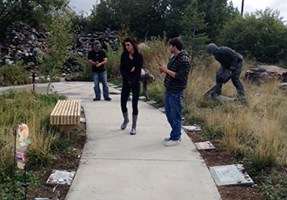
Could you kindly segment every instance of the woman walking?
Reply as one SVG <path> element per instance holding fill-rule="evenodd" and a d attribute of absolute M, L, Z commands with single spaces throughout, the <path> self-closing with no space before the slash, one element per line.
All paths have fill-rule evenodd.
<path fill-rule="evenodd" d="M 121 103 L 121 108 L 124 120 L 121 125 L 121 129 L 124 130 L 129 122 L 127 103 L 131 90 L 132 92 L 132 127 L 130 132 L 131 136 L 136 134 L 136 126 L 138 114 L 138 103 L 140 91 L 140 81 L 141 71 L 143 64 L 143 57 L 138 48 L 135 39 L 131 37 L 127 37 L 122 43 L 123 48 L 123 52 L 121 56 L 120 65 L 120 71 L 122 76 L 122 80 Z"/>

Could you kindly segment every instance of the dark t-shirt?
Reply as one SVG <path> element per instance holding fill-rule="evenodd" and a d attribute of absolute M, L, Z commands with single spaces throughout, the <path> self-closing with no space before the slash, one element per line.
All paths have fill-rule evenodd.
<path fill-rule="evenodd" d="M 101 62 L 107 57 L 105 51 L 101 50 L 100 50 L 97 52 L 96 52 L 93 50 L 91 50 L 88 54 L 88 60 L 91 60 L 95 62 Z M 93 65 L 92 67 L 92 71 L 98 73 L 105 71 L 105 65 L 101 65 L 100 67 L 97 67 Z"/>

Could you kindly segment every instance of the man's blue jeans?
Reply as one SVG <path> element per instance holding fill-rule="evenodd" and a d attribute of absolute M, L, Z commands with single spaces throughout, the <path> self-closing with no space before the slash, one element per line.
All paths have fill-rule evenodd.
<path fill-rule="evenodd" d="M 101 90 L 99 84 L 101 82 L 103 86 L 103 95 L 105 99 L 109 97 L 109 91 L 107 81 L 107 72 L 105 71 L 103 72 L 97 73 L 93 72 L 94 87 L 95 97 L 97 99 L 101 99 Z"/>
<path fill-rule="evenodd" d="M 181 118 L 182 106 L 182 102 L 184 95 L 183 91 L 179 91 L 181 92 L 177 92 L 171 93 L 165 92 L 165 111 L 167 119 L 172 129 L 172 130 L 170 133 L 170 140 L 179 140 L 181 136 L 182 116 Z"/>

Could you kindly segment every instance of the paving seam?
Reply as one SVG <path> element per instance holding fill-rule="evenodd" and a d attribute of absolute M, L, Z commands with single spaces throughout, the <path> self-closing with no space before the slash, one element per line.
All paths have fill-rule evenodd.
<path fill-rule="evenodd" d="M 162 162 L 182 162 L 193 163 L 198 162 L 198 160 L 194 161 L 190 160 L 177 160 L 161 159 L 139 159 L 129 158 L 131 159 L 127 158 L 107 158 L 109 157 L 105 158 L 88 158 L 82 157 L 83 160 L 109 160 L 113 161 L 111 160 L 127 161 L 146 161 L 155 162 L 153 161 Z"/>

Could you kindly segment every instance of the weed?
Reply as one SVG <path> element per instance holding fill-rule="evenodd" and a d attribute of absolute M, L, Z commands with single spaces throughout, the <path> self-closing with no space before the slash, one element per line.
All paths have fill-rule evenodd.
<path fill-rule="evenodd" d="M 202 126 L 202 131 L 204 132 L 204 136 L 205 138 L 210 140 L 211 139 L 220 139 L 224 134 L 221 129 L 217 126 L 213 125 L 206 125 L 206 124 Z"/>
<path fill-rule="evenodd" d="M 266 199 L 275 200 L 287 199 L 287 183 L 286 172 L 285 174 L 281 174 L 276 172 L 274 172 L 268 176 L 266 176 L 262 177 L 262 186 L 261 190 Z"/>
<path fill-rule="evenodd" d="M 24 188 L 22 185 L 23 182 L 25 182 L 24 176 L 24 172 L 22 171 L 15 171 L 15 174 L 13 174 L 13 177 L 6 177 L 6 179 L 3 183 L 3 181 L 1 181 L 0 188 L 0 199 L 7 200 L 20 200 L 24 199 Z M 39 179 L 33 172 L 29 171 L 27 171 L 25 177 L 26 175 L 26 182 L 29 183 L 30 186 L 37 185 L 40 183 Z"/>
<path fill-rule="evenodd" d="M 54 141 L 51 145 L 51 150 L 54 151 L 61 151 L 66 152 L 68 151 L 70 147 L 72 142 L 68 139 L 64 138 L 59 138 L 58 140 L 54 140 Z"/>

